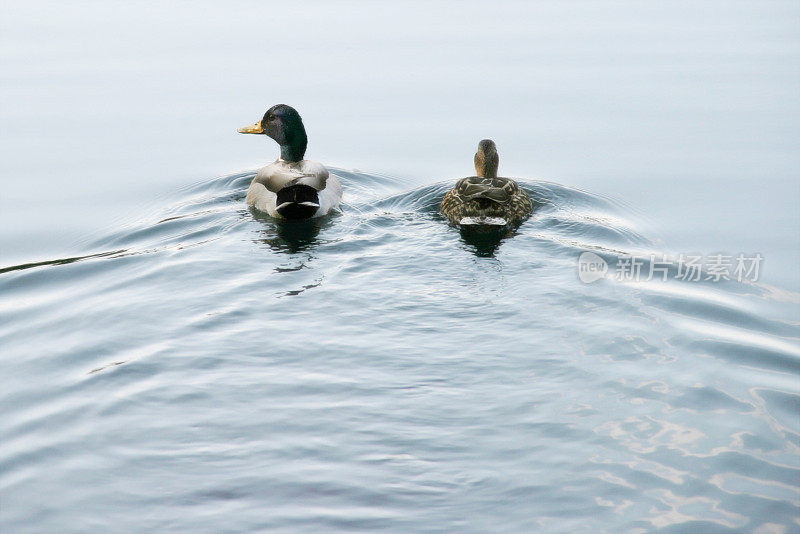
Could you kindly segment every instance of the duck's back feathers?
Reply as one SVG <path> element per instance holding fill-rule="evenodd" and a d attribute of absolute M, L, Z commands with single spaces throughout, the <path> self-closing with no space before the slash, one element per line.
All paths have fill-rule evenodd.
<path fill-rule="evenodd" d="M 280 160 L 260 169 L 250 185 L 247 196 L 247 203 L 259 210 L 269 213 L 273 217 L 293 219 L 316 217 L 325 215 L 338 206 L 342 196 L 342 188 L 335 176 L 330 176 L 329 172 L 322 164 L 312 161 L 287 162 Z"/>
<path fill-rule="evenodd" d="M 508 178 L 498 177 L 491 178 L 476 176 L 460 179 L 454 188 L 458 194 L 466 199 L 476 199 L 485 198 L 494 202 L 501 203 L 506 203 L 515 195 L 519 193 L 519 187 L 514 181 Z"/>
<path fill-rule="evenodd" d="M 297 162 L 287 162 L 279 160 L 260 169 L 254 179 L 254 183 L 261 183 L 270 191 L 276 193 L 281 189 L 288 186 L 298 184 L 308 185 L 319 191 L 325 189 L 329 173 L 323 165 L 314 161 L 304 160 Z"/>
<path fill-rule="evenodd" d="M 473 176 L 459 180 L 453 189 L 448 192 L 443 199 L 441 207 L 442 212 L 453 224 L 479 224 L 502 225 L 519 223 L 532 212 L 532 204 L 529 196 L 518 185 L 514 180 L 502 177 L 487 177 Z"/>

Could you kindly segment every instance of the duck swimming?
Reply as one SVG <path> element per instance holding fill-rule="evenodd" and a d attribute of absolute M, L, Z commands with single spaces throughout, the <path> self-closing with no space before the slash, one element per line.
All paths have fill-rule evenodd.
<path fill-rule="evenodd" d="M 261 120 L 252 125 L 238 129 L 238 133 L 257 134 L 264 134 L 272 138 L 280 145 L 281 154 L 278 160 L 260 169 L 249 187 L 246 202 L 259 210 L 277 218 L 288 219 L 305 219 L 327 215 L 340 204 L 342 196 L 342 188 L 337 178 L 330 175 L 327 169 L 320 163 L 303 159 L 307 145 L 307 136 L 301 117 L 295 109 L 287 105 L 280 104 L 272 107 L 266 112 Z"/>
<path fill-rule="evenodd" d="M 463 178 L 443 197 L 441 211 L 453 224 L 468 225 L 480 225 L 501 226 L 518 224 L 532 213 L 532 202 L 527 193 L 512 179 L 497 176 L 499 158 L 495 143 L 491 140 L 485 139 L 480 141 L 474 161 L 477 176 Z"/>

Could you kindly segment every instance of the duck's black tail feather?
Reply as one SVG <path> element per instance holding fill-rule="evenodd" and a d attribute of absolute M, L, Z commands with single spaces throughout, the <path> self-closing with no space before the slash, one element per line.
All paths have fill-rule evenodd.
<path fill-rule="evenodd" d="M 283 217 L 287 219 L 306 219 L 311 217 L 316 213 L 319 208 L 319 199 L 317 191 L 313 187 L 303 184 L 298 184 L 285 187 L 277 191 L 276 208 L 277 212 Z"/>

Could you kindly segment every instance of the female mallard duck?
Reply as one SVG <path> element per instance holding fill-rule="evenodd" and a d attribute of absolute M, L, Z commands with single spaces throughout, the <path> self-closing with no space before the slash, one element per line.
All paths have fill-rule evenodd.
<path fill-rule="evenodd" d="M 327 169 L 320 163 L 303 159 L 307 145 L 307 138 L 301 117 L 294 108 L 282 104 L 271 107 L 260 121 L 251 126 L 240 128 L 239 133 L 265 134 L 275 140 L 281 147 L 281 156 L 277 161 L 260 169 L 249 187 L 246 201 L 257 209 L 277 218 L 292 219 L 306 219 L 325 215 L 338 206 L 342 196 L 342 188 L 337 178 L 330 175 Z"/>
<path fill-rule="evenodd" d="M 499 158 L 495 143 L 490 139 L 480 141 L 474 160 L 477 176 L 463 178 L 444 196 L 441 206 L 442 213 L 454 224 L 469 225 L 486 225 L 501 226 L 519 223 L 532 213 L 532 202 L 526 192 L 520 188 L 516 182 L 509 178 L 497 177 Z"/>

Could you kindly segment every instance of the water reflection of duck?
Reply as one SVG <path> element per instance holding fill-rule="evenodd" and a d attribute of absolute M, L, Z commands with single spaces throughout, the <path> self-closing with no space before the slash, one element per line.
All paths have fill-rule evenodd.
<path fill-rule="evenodd" d="M 319 243 L 318 237 L 321 230 L 331 222 L 327 219 L 309 219 L 297 221 L 290 223 L 271 218 L 251 208 L 252 215 L 258 220 L 265 224 L 260 236 L 257 241 L 266 245 L 273 250 L 290 254 L 313 250 Z"/>
<path fill-rule="evenodd" d="M 463 178 L 443 197 L 441 211 L 452 223 L 464 226 L 481 226 L 485 225 L 500 226 L 518 224 L 532 213 L 532 201 L 525 191 L 521 189 L 515 181 L 509 178 L 497 177 L 499 158 L 495 143 L 490 139 L 480 141 L 474 160 L 477 176 Z"/>
<path fill-rule="evenodd" d="M 461 225 L 459 228 L 462 240 L 471 247 L 476 256 L 481 257 L 493 257 L 495 253 L 504 239 L 512 236 L 514 232 L 513 228 L 506 226 L 474 225 Z"/>
<path fill-rule="evenodd" d="M 294 219 L 306 219 L 326 215 L 338 206 L 342 197 L 342 188 L 337 178 L 329 174 L 328 170 L 320 163 L 303 159 L 307 145 L 307 137 L 301 117 L 294 108 L 282 104 L 271 107 L 260 121 L 250 126 L 238 129 L 239 133 L 264 134 L 275 140 L 281 147 L 281 156 L 277 161 L 260 169 L 248 189 L 247 202 L 258 210 L 277 218 Z"/>

